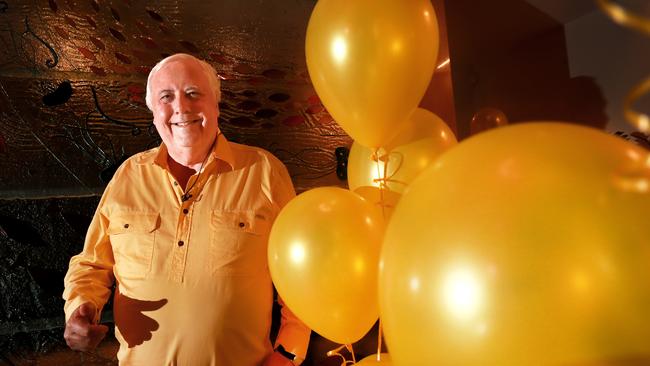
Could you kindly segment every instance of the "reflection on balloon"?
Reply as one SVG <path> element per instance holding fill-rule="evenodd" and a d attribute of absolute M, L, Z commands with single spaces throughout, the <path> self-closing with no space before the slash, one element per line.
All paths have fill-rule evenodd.
<path fill-rule="evenodd" d="M 397 205 L 387 229 L 380 261 L 380 310 L 387 346 L 396 365 L 615 365 L 650 364 L 650 280 L 650 192 L 633 182 L 650 182 L 650 152 L 634 144 L 595 129 L 560 123 L 525 123 L 489 131 L 467 140 L 443 155 L 410 186 Z M 644 360 L 640 363 L 615 363 L 611 360 Z"/>
<path fill-rule="evenodd" d="M 295 241 L 297 242 L 293 242 L 290 246 L 290 259 L 293 264 L 297 266 L 299 266 L 303 265 L 305 258 L 305 244 L 299 241 Z"/>
<path fill-rule="evenodd" d="M 446 124 L 436 115 L 424 109 L 418 108 L 413 112 L 408 121 L 406 128 L 384 148 L 378 149 L 377 153 L 372 149 L 355 142 L 353 143 L 348 160 L 348 183 L 351 190 L 366 186 L 380 187 L 381 183 L 385 183 L 384 188 L 399 195 L 415 178 L 444 152 L 458 143 L 455 136 Z"/>
<path fill-rule="evenodd" d="M 377 292 L 377 266 L 381 241 L 383 237 L 383 220 L 380 213 L 368 202 L 353 192 L 339 188 L 317 188 L 299 195 L 285 206 L 274 223 L 269 240 L 268 253 L 269 267 L 273 281 L 280 295 L 291 310 L 312 329 L 332 341 L 343 344 L 353 343 L 367 333 L 378 317 Z"/>
<path fill-rule="evenodd" d="M 449 314 L 460 320 L 466 320 L 474 318 L 478 314 L 479 314 L 483 304 L 484 289 L 481 278 L 471 267 L 464 267 L 462 266 L 448 271 L 443 277 L 443 289 L 442 298 Z"/>
<path fill-rule="evenodd" d="M 476 112 L 472 118 L 470 124 L 470 131 L 471 135 L 473 135 L 494 128 L 504 126 L 508 124 L 508 120 L 505 114 L 501 110 L 494 108 L 482 108 Z"/>
<path fill-rule="evenodd" d="M 383 146 L 400 131 L 400 125 L 417 106 L 425 92 L 434 70 L 439 46 L 438 24 L 433 7 L 428 0 L 395 1 L 391 0 L 318 0 L 308 23 L 305 49 L 308 69 L 315 90 L 330 114 L 353 139 L 366 146 L 375 147 Z"/>

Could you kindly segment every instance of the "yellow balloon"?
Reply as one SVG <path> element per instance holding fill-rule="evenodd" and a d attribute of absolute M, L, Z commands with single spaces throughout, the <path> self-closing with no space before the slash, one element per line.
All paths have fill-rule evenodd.
<path fill-rule="evenodd" d="M 392 366 L 393 364 L 388 353 L 381 353 L 380 356 L 381 359 L 378 362 L 376 353 L 366 357 L 360 361 L 354 364 L 360 366 Z"/>
<path fill-rule="evenodd" d="M 425 92 L 434 70 L 439 46 L 438 26 L 435 12 L 429 0 L 318 0 L 309 21 L 306 37 L 306 60 L 310 76 L 315 89 L 323 104 L 331 115 L 352 138 L 365 146 L 381 147 L 399 132 L 399 123 L 406 120 L 411 111 L 416 108 Z"/>
<path fill-rule="evenodd" d="M 442 156 L 411 185 L 398 204 L 388 225 L 380 260 L 379 301 L 387 346 L 396 365 L 621 365 L 620 360 L 642 360 L 650 363 L 650 163 L 650 152 L 636 145 L 598 130 L 567 124 L 546 122 L 518 124 L 489 131 L 468 139 Z"/>
<path fill-rule="evenodd" d="M 325 187 L 310 190 L 298 196 L 287 204 L 276 219 L 270 234 L 268 250 L 269 269 L 277 291 L 291 310 L 306 324 L 324 337 L 341 344 L 349 344 L 361 339 L 378 319 L 377 289 L 378 259 L 384 228 L 382 220 L 370 203 L 354 193 L 341 188 Z"/>
<path fill-rule="evenodd" d="M 379 187 L 381 178 L 386 178 L 386 189 L 398 194 L 403 193 L 406 187 L 424 170 L 444 152 L 457 144 L 456 137 L 446 124 L 436 115 L 424 109 L 417 108 L 409 118 L 405 129 L 384 148 L 375 150 L 354 142 L 351 148 L 348 160 L 348 182 L 350 190 L 355 190 L 360 187 L 367 186 Z"/>

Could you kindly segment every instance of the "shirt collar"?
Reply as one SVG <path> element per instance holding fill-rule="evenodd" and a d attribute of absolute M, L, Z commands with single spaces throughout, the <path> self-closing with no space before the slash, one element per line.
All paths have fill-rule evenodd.
<path fill-rule="evenodd" d="M 222 160 L 230 166 L 231 170 L 235 170 L 235 159 L 229 142 L 225 137 L 220 130 L 218 130 L 217 139 L 213 147 L 205 166 L 209 166 L 215 160 Z M 142 155 L 137 161 L 138 164 L 154 164 L 168 170 L 167 156 L 168 158 L 168 150 L 165 144 L 163 142 L 157 149 L 153 149 L 145 152 Z"/>
<path fill-rule="evenodd" d="M 231 170 L 235 170 L 235 158 L 231 147 L 231 143 L 228 141 L 220 130 L 218 130 L 217 139 L 216 143 L 212 150 L 210 160 L 217 159 L 226 162 L 230 166 Z"/>

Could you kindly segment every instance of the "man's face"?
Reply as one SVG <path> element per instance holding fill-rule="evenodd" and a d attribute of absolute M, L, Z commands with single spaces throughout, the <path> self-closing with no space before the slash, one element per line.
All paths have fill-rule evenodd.
<path fill-rule="evenodd" d="M 219 113 L 216 98 L 204 72 L 199 63 L 193 60 L 180 59 L 166 64 L 156 73 L 151 81 L 153 115 L 156 128 L 167 148 L 171 151 L 190 149 L 201 153 L 210 147 L 216 134 L 218 124 L 217 120 Z"/>

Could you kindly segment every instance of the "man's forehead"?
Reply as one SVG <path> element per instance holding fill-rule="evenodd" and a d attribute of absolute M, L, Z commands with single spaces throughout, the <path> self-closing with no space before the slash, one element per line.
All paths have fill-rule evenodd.
<path fill-rule="evenodd" d="M 197 61 L 189 59 L 182 59 L 180 60 L 174 60 L 165 64 L 153 75 L 152 82 L 154 85 L 179 83 L 200 85 L 207 84 L 207 78 L 201 66 Z"/>

